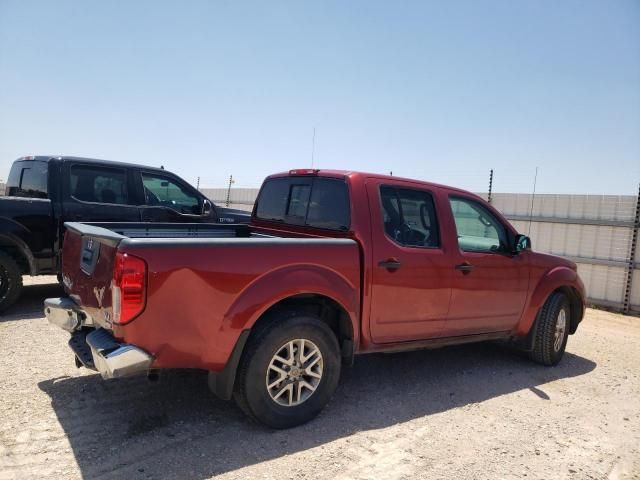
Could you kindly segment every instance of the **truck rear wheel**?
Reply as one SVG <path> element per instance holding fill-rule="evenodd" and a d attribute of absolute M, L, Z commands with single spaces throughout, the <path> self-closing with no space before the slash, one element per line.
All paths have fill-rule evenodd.
<path fill-rule="evenodd" d="M 570 321 L 570 305 L 565 295 L 558 292 L 554 292 L 549 297 L 539 312 L 535 325 L 535 344 L 533 349 L 530 353 L 530 358 L 538 363 L 549 366 L 558 364 L 564 353 L 569 333 Z"/>
<path fill-rule="evenodd" d="M 22 289 L 22 275 L 19 266 L 13 258 L 4 252 L 0 252 L 0 313 L 4 312 L 9 307 L 17 300 Z"/>
<path fill-rule="evenodd" d="M 242 410 L 253 419 L 270 427 L 279 429 L 288 428 L 305 423 L 315 417 L 329 401 L 337 386 L 341 368 L 340 350 L 335 335 L 327 325 L 318 319 L 310 316 L 298 316 L 294 315 L 282 320 L 274 319 L 250 338 L 240 363 L 235 384 L 234 398 Z"/>

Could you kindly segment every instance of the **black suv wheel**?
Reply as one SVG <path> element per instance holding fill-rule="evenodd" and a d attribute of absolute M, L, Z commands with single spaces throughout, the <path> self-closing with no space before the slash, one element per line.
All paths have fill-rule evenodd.
<path fill-rule="evenodd" d="M 18 298 L 22 289 L 22 275 L 19 266 L 13 258 L 4 252 L 0 252 L 0 313 L 1 313 L 11 306 Z"/>

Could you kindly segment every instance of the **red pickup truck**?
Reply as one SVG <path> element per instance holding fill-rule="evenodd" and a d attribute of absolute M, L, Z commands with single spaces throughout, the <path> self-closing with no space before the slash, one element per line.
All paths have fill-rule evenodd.
<path fill-rule="evenodd" d="M 269 426 L 284 429 L 310 420 L 325 406 L 337 386 L 342 364 L 350 364 L 356 354 L 426 348 L 489 340 L 505 340 L 528 352 L 532 359 L 544 365 L 557 365 L 564 352 L 568 336 L 576 331 L 585 310 L 585 293 L 574 262 L 530 250 L 530 239 L 517 233 L 502 215 L 478 196 L 456 188 L 396 177 L 352 172 L 304 169 L 271 175 L 263 184 L 249 225 L 116 223 L 96 224 L 68 223 L 63 255 L 63 281 L 68 297 L 45 300 L 45 312 L 50 322 L 72 332 L 70 343 L 78 364 L 98 371 L 106 379 L 169 368 L 192 368 L 208 370 L 210 387 L 220 398 L 233 398 L 248 415 Z"/>

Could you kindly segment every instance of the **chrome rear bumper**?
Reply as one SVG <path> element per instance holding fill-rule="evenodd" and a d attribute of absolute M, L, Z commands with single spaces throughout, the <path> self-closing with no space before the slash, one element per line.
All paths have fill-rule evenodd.
<path fill-rule="evenodd" d="M 69 332 L 72 332 L 84 324 L 92 324 L 87 314 L 80 309 L 70 298 L 62 297 L 60 298 L 49 298 L 44 300 L 44 313 L 50 323 L 59 327 Z"/>
<path fill-rule="evenodd" d="M 103 379 L 110 379 L 123 377 L 148 371 L 153 361 L 153 357 L 145 351 L 134 345 L 130 344 L 118 343 L 108 331 L 100 328 L 88 334 L 86 338 L 86 342 L 89 346 L 91 350 L 95 367 L 100 373 Z"/>
<path fill-rule="evenodd" d="M 90 368 L 94 367 L 104 379 L 110 379 L 123 377 L 148 371 L 153 361 L 153 356 L 137 346 L 116 341 L 110 332 L 102 328 L 97 328 L 84 335 L 89 329 L 80 328 L 93 325 L 90 318 L 70 298 L 50 298 L 45 300 L 45 315 L 50 323 L 72 333 L 72 337 L 76 340 L 72 346 L 76 356 L 82 364 Z M 90 349 L 93 361 L 91 366 L 86 346 Z"/>

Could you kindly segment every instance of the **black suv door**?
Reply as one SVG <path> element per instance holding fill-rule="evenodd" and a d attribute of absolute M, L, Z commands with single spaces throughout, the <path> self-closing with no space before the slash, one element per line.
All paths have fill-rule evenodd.
<path fill-rule="evenodd" d="M 101 221 L 118 222 L 133 222 L 140 221 L 140 215 L 136 204 L 132 177 L 129 168 L 117 166 L 108 166 L 96 163 L 65 162 L 64 166 L 65 172 L 63 186 L 63 221 L 97 222 Z"/>
<path fill-rule="evenodd" d="M 141 200 L 139 208 L 142 221 L 157 222 L 215 222 L 217 218 L 214 209 L 209 201 L 191 186 L 172 174 L 142 169 L 136 172 L 136 182 L 141 190 Z"/>

